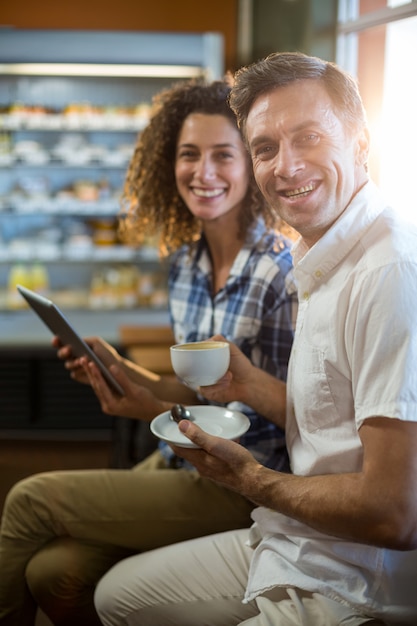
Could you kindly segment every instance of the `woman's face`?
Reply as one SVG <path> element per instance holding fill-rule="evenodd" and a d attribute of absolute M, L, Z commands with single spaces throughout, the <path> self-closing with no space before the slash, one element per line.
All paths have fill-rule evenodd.
<path fill-rule="evenodd" d="M 237 213 L 247 192 L 249 177 L 249 164 L 248 155 L 239 132 L 225 116 L 218 114 L 191 113 L 185 120 L 178 137 L 175 166 L 175 174 L 178 191 L 191 213 L 196 217 L 204 221 L 210 221 L 218 219 L 232 211 Z"/>

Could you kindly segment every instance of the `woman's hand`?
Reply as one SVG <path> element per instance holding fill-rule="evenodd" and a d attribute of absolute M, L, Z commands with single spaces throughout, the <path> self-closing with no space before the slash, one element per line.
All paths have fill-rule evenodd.
<path fill-rule="evenodd" d="M 82 369 L 85 377 L 95 393 L 100 403 L 102 411 L 107 414 L 141 420 L 149 422 L 157 415 L 167 410 L 171 407 L 172 403 L 165 402 L 156 397 L 147 387 L 135 383 L 121 365 L 112 365 L 108 368 L 112 374 L 124 391 L 123 397 L 112 389 L 104 378 L 99 369 L 95 364 L 86 357 L 82 357 L 79 361 L 79 365 Z"/>
<path fill-rule="evenodd" d="M 258 413 L 284 429 L 285 427 L 286 399 L 286 384 L 263 370 L 253 365 L 237 346 L 229 342 L 230 348 L 230 363 L 228 373 L 214 385 L 199 388 L 200 393 L 209 400 L 215 402 L 228 403 L 234 401 L 239 401 L 251 407 Z M 226 341 L 222 336 L 218 335 L 210 338 L 217 341 Z"/>
<path fill-rule="evenodd" d="M 72 379 L 83 384 L 90 384 L 89 380 L 79 358 L 74 356 L 70 345 L 63 345 L 60 340 L 56 335 L 52 340 L 52 344 L 57 350 L 57 356 L 64 362 L 64 366 L 69 372 Z M 122 358 L 112 346 L 99 337 L 91 337 L 84 340 L 103 363 L 108 367 L 113 364 L 122 363 Z"/>

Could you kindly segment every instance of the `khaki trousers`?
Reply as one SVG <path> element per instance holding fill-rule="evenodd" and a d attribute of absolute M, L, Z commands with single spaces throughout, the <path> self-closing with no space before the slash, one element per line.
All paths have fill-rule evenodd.
<path fill-rule="evenodd" d="M 96 607 L 104 626 L 331 626 L 358 626 L 363 624 L 384 626 L 383 622 L 364 615 L 353 609 L 318 594 L 295 589 L 275 588 L 247 604 L 242 603 L 248 575 L 249 566 L 253 551 L 247 546 L 248 530 L 242 529 L 172 545 L 128 558 L 118 563 L 102 578 L 97 587 L 95 597 Z"/>
<path fill-rule="evenodd" d="M 94 588 L 101 576 L 115 563 L 126 556 L 188 539 L 229 529 L 247 527 L 251 524 L 250 513 L 254 506 L 240 496 L 200 477 L 197 472 L 180 469 L 169 469 L 158 451 L 132 469 L 47 472 L 24 479 L 12 488 L 5 502 L 0 535 L 0 626 L 33 626 L 37 604 L 57 626 L 93 626 L 100 624 L 93 603 Z"/>

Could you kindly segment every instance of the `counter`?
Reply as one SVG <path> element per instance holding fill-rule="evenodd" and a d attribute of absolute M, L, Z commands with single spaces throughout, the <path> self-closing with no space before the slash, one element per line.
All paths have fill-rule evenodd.
<path fill-rule="evenodd" d="M 169 322 L 169 316 L 167 310 L 159 310 L 145 309 L 112 311 L 84 310 L 67 310 L 61 309 L 71 324 L 82 337 L 95 336 L 100 336 L 110 343 L 115 344 L 119 343 L 118 329 L 122 323 L 141 326 L 166 326 Z M 18 347 L 27 346 L 51 346 L 52 335 L 35 313 L 30 310 L 20 310 L 16 311 L 0 311 L 0 348 L 14 346 Z"/>
<path fill-rule="evenodd" d="M 29 438 L 71 438 L 100 440 L 112 437 L 114 418 L 102 413 L 98 400 L 90 387 L 74 382 L 56 355 L 56 351 L 51 345 L 52 335 L 32 310 L 0 312 L 0 437 Z M 71 310 L 65 313 L 69 321 L 83 337 L 99 335 L 120 350 L 119 325 L 124 324 L 147 326 L 165 326 L 169 323 L 168 312 L 160 310 L 141 309 L 133 311 L 103 311 Z"/>

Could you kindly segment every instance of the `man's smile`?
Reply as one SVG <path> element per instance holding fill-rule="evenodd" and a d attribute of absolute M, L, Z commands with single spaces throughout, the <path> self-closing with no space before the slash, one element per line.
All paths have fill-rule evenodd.
<path fill-rule="evenodd" d="M 288 198 L 301 197 L 308 195 L 311 192 L 315 189 L 315 185 L 313 183 L 309 183 L 311 184 L 303 186 L 290 190 L 281 192 L 281 194 Z"/>

